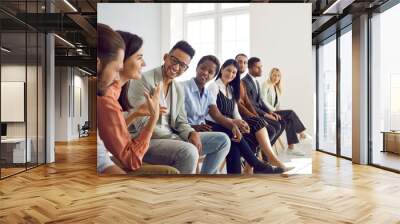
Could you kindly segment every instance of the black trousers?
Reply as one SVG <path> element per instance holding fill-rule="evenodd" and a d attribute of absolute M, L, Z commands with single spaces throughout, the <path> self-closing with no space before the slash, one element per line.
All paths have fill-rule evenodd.
<path fill-rule="evenodd" d="M 264 117 L 261 117 L 268 123 L 267 128 L 266 126 L 269 136 L 271 145 L 272 147 L 283 132 L 285 130 L 286 124 L 285 120 L 281 119 L 283 120 L 278 121 L 274 120 Z"/>
<path fill-rule="evenodd" d="M 241 157 L 243 157 L 249 165 L 253 167 L 263 165 L 262 163 L 256 156 L 248 142 L 247 142 L 245 137 L 243 137 L 240 142 L 231 141 L 231 147 L 229 152 L 226 158 L 227 172 L 229 174 L 241 174 Z M 226 133 L 232 139 L 232 131 L 227 129 L 220 125 L 210 121 L 206 121 L 207 124 L 211 126 L 213 131 Z"/>
<path fill-rule="evenodd" d="M 305 127 L 297 115 L 293 110 L 280 110 L 274 112 L 281 116 L 285 124 L 285 129 L 287 137 L 287 141 L 289 145 L 299 143 L 299 140 L 297 134 L 302 132 L 306 129 Z"/>

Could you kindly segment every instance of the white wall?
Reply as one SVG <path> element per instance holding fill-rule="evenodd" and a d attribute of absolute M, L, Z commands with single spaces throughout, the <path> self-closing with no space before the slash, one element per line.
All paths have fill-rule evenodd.
<path fill-rule="evenodd" d="M 56 67 L 55 98 L 55 141 L 67 141 L 78 138 L 78 124 L 83 125 L 85 121 L 88 121 L 88 78 L 81 76 L 82 74 L 79 70 L 68 67 Z M 78 102 L 79 98 L 76 97 L 80 88 L 81 99 L 81 103 Z M 82 116 L 79 112 L 79 108 L 75 106 L 80 104 L 82 108 Z"/>
<path fill-rule="evenodd" d="M 79 137 L 78 129 L 77 128 L 78 124 L 82 125 L 86 122 L 84 121 L 88 121 L 88 77 L 82 76 L 81 75 L 82 73 L 75 69 L 74 82 L 74 96 L 71 96 L 74 98 L 74 102 L 75 106 L 74 107 L 75 113 L 72 113 L 71 127 L 72 125 L 71 135 L 75 138 Z M 80 93 L 76 92 L 80 89 Z M 79 93 L 80 95 L 80 99 L 79 98 Z M 79 111 L 79 107 L 81 107 L 80 109 Z M 79 100 L 81 101 L 80 103 Z M 80 112 L 81 109 L 81 114 Z"/>
<path fill-rule="evenodd" d="M 138 35 L 144 39 L 144 58 L 147 65 L 142 71 L 150 70 L 150 69 L 161 65 L 163 51 L 161 53 L 161 38 L 165 38 L 161 34 L 161 4 L 134 3 L 136 4 L 128 3 L 98 3 L 97 6 L 98 13 L 97 18 L 98 23 L 107 24 L 115 30 L 120 30 L 130 32 Z"/>
<path fill-rule="evenodd" d="M 69 133 L 67 119 L 69 115 L 68 112 L 68 91 L 69 82 L 68 77 L 70 76 L 64 74 L 68 74 L 68 67 L 56 67 L 55 70 L 55 115 L 54 113 L 55 119 L 55 141 L 68 141 L 68 131 Z"/>
<path fill-rule="evenodd" d="M 284 92 L 281 105 L 282 109 L 293 109 L 299 116 L 305 125 L 308 133 L 314 134 L 315 101 L 314 97 L 315 87 L 315 77 L 313 74 L 312 65 L 311 4 L 294 4 L 282 4 L 275 3 L 271 4 L 251 4 L 250 9 L 250 48 L 251 56 L 255 56 L 261 59 L 263 66 L 263 77 L 259 79 L 263 82 L 272 67 L 277 67 L 282 71 Z"/>

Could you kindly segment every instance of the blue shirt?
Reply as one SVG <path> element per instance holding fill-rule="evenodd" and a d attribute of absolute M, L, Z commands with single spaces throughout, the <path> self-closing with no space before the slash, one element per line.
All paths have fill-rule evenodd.
<path fill-rule="evenodd" d="M 213 97 L 208 88 L 204 88 L 203 96 L 200 95 L 200 91 L 193 78 L 189 80 L 185 81 L 181 84 L 183 85 L 185 92 L 185 107 L 189 124 L 194 125 L 198 125 L 205 122 L 205 118 L 207 117 L 210 104 L 211 105 L 216 105 L 216 100 L 214 96 Z"/>

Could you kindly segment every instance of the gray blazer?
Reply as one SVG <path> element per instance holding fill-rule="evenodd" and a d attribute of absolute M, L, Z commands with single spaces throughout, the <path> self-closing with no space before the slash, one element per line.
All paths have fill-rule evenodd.
<path fill-rule="evenodd" d="M 184 140 L 187 141 L 190 133 L 195 131 L 189 124 L 188 122 L 184 103 L 185 99 L 185 95 L 183 87 L 176 81 L 172 81 L 171 88 L 172 99 L 171 103 L 169 124 L 172 130 L 177 134 Z M 129 101 L 134 108 L 140 105 L 145 102 L 144 89 L 151 93 L 154 89 L 156 84 L 162 82 L 162 75 L 161 66 L 156 68 L 142 74 L 142 78 L 139 80 L 131 80 L 129 85 L 128 96 Z M 137 131 L 141 129 L 147 121 L 149 119 L 146 117 L 139 118 L 134 124 Z M 157 137 L 157 134 L 160 130 L 157 126 L 154 131 L 154 132 Z M 161 124 L 162 120 L 160 116 L 157 123 Z"/>
<path fill-rule="evenodd" d="M 250 78 L 250 74 L 247 74 L 242 80 L 245 85 L 248 97 L 252 103 L 255 108 L 255 109 L 260 116 L 264 116 L 265 113 L 269 113 L 270 111 L 269 109 L 263 101 L 260 95 L 261 94 L 257 94 L 256 87 L 251 77 Z M 261 88 L 259 88 L 260 90 L 261 92 Z"/>

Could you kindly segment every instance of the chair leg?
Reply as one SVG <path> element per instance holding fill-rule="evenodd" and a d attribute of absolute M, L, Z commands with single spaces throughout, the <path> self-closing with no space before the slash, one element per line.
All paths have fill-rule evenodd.
<path fill-rule="evenodd" d="M 201 164 L 204 160 L 205 156 L 201 156 L 198 161 L 196 168 L 196 174 L 200 174 L 200 162 Z"/>
<path fill-rule="evenodd" d="M 219 171 L 220 175 L 222 173 L 226 165 L 226 160 L 224 160 L 221 165 Z"/>
<path fill-rule="evenodd" d="M 282 137 L 278 138 L 278 141 L 282 149 L 286 148 L 285 147 L 283 142 L 281 138 Z"/>

